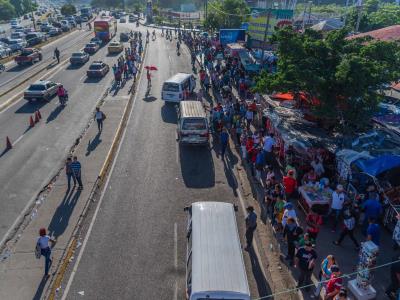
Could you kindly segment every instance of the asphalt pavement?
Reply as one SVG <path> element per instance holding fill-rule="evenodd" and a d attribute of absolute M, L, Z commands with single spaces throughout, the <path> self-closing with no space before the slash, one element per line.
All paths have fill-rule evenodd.
<path fill-rule="evenodd" d="M 81 299 L 83 294 L 86 299 L 185 299 L 186 215 L 182 208 L 195 201 L 224 201 L 239 205 L 238 188 L 232 166 L 238 163 L 235 157 L 228 164 L 222 162 L 218 154 L 218 145 L 211 143 L 210 148 L 202 147 L 180 147 L 176 141 L 176 126 L 177 118 L 175 106 L 164 103 L 160 98 L 162 83 L 177 72 L 191 72 L 190 57 L 187 49 L 182 49 L 180 57 L 176 53 L 176 41 L 170 42 L 160 37 L 159 32 L 157 40 L 150 43 L 145 63 L 157 66 L 158 71 L 153 72 L 151 94 L 145 98 L 147 81 L 144 75 L 140 82 L 132 112 L 123 140 L 102 199 L 97 216 L 92 222 L 87 239 L 75 254 L 75 265 L 71 277 L 65 279 L 61 287 L 65 299 Z M 244 252 L 245 262 L 252 296 L 267 295 L 268 286 L 266 282 L 256 277 L 260 267 L 256 258 L 250 259 L 248 254 Z M 244 217 L 240 209 L 237 218 L 240 236 L 244 236 Z"/>
<path fill-rule="evenodd" d="M 107 50 L 104 46 L 96 54 L 92 56 L 89 62 L 79 68 L 71 67 L 67 64 L 61 67 L 55 66 L 55 72 L 47 78 L 63 84 L 69 92 L 69 100 L 66 108 L 60 107 L 56 96 L 48 103 L 29 104 L 22 99 L 4 111 L 0 113 L 0 141 L 4 144 L 0 146 L 0 180 L 3 196 L 0 205 L 0 241 L 4 241 L 5 237 L 11 232 L 25 214 L 29 214 L 29 209 L 38 194 L 51 180 L 58 172 L 63 164 L 63 160 L 79 136 L 84 130 L 100 98 L 111 85 L 113 77 L 110 71 L 104 78 L 97 80 L 87 80 L 86 71 L 92 61 L 101 59 L 110 64 L 116 62 L 117 56 L 106 56 Z M 39 108 L 43 119 L 32 128 L 29 127 L 29 118 Z M 13 149 L 5 151 L 5 142 L 7 135 L 13 143 Z M 79 39 L 82 47 L 89 40 L 90 36 Z M 122 26 L 119 30 L 128 30 Z"/>

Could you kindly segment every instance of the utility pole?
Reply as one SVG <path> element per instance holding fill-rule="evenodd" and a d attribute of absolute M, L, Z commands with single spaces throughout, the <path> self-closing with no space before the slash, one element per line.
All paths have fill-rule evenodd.
<path fill-rule="evenodd" d="M 264 58 L 265 48 L 268 35 L 269 24 L 270 22 L 271 12 L 271 8 L 268 8 L 266 24 L 265 28 L 263 41 L 263 45 L 262 49 L 263 49 L 261 62 L 263 62 Z"/>
<path fill-rule="evenodd" d="M 355 31 L 357 33 L 359 31 L 359 27 L 362 14 L 362 9 L 363 7 L 362 0 L 359 0 L 357 4 L 357 13 L 358 11 L 357 20 Z"/>
<path fill-rule="evenodd" d="M 344 26 L 346 26 L 348 11 L 349 0 L 346 0 L 345 13 L 343 22 Z"/>

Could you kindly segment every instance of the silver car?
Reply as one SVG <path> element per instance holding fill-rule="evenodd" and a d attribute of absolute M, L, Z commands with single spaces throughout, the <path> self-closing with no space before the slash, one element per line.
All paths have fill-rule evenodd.
<path fill-rule="evenodd" d="M 25 89 L 24 95 L 24 99 L 25 99 L 30 102 L 35 101 L 43 100 L 45 101 L 49 101 L 53 96 L 57 94 L 57 90 L 60 85 L 60 83 L 56 83 L 52 81 L 44 80 L 40 80 L 30 85 L 26 91 Z"/>

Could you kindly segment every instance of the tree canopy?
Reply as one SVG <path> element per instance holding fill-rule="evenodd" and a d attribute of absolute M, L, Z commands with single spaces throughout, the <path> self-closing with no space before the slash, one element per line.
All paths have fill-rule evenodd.
<path fill-rule="evenodd" d="M 218 30 L 221 28 L 240 28 L 241 23 L 245 21 L 250 10 L 244 0 L 217 0 L 215 1 L 210 1 L 208 5 L 208 12 L 207 19 L 204 24 L 206 28 L 213 30 Z"/>
<path fill-rule="evenodd" d="M 362 15 L 360 20 L 359 31 L 364 32 L 382 28 L 393 25 L 400 24 L 400 6 L 393 4 L 383 4 L 379 6 L 380 4 L 371 0 L 366 2 L 366 4 L 363 8 Z M 356 9 L 352 9 L 349 14 L 347 25 L 351 30 L 354 30 L 357 20 L 358 13 Z"/>
<path fill-rule="evenodd" d="M 64 4 L 61 8 L 61 14 L 64 15 L 68 16 L 76 14 L 77 11 L 75 6 L 71 4 L 67 3 L 68 4 Z"/>
<path fill-rule="evenodd" d="M 16 14 L 14 6 L 7 0 L 0 0 L 0 19 L 2 20 L 6 20 L 11 18 L 15 16 Z"/>
<path fill-rule="evenodd" d="M 330 32 L 325 38 L 319 33 L 312 30 L 306 30 L 304 34 L 296 32 L 289 26 L 277 31 L 272 40 L 278 44 L 278 71 L 273 74 L 264 73 L 257 79 L 255 89 L 261 92 L 291 92 L 298 96 L 300 92 L 304 92 L 311 99 L 318 99 L 319 104 L 313 107 L 314 113 L 321 118 L 331 120 L 337 125 L 341 124 L 347 129 L 357 129 L 367 124 L 382 98 L 381 90 L 384 84 L 400 79 L 400 47 L 395 43 L 363 39 L 347 40 L 345 30 L 335 31 Z"/>

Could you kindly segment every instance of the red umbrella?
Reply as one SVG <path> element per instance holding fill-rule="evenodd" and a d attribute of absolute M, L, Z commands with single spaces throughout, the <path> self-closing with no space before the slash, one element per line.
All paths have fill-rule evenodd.
<path fill-rule="evenodd" d="M 153 65 L 149 66 L 145 66 L 144 68 L 151 71 L 154 70 L 154 71 L 158 70 L 156 66 L 151 66 Z"/>

